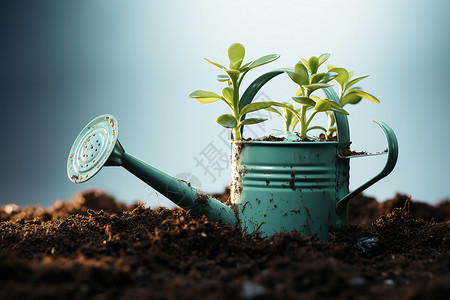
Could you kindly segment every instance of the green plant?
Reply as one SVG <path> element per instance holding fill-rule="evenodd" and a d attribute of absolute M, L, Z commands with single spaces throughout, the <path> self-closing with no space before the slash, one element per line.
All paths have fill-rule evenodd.
<path fill-rule="evenodd" d="M 338 74 L 334 79 L 340 87 L 339 95 L 339 99 L 342 106 L 343 107 L 348 104 L 358 104 L 363 98 L 376 103 L 381 103 L 375 96 L 364 91 L 359 87 L 355 87 L 354 85 L 363 79 L 367 78 L 370 75 L 363 76 L 353 79 L 353 71 L 348 72 L 345 68 L 339 67 L 339 68 L 332 65 L 328 65 L 328 72 L 332 72 Z M 335 118 L 333 113 L 329 112 L 326 112 L 328 117 L 328 128 L 325 135 L 329 138 L 332 138 L 334 133 L 336 132 Z"/>
<path fill-rule="evenodd" d="M 347 115 L 348 113 L 343 109 L 341 105 L 325 97 L 321 98 L 311 95 L 315 92 L 321 89 L 326 88 L 331 86 L 329 82 L 340 75 L 332 71 L 318 73 L 319 67 L 329 58 L 330 54 L 326 53 L 318 57 L 313 56 L 308 60 L 303 59 L 294 66 L 293 70 L 285 70 L 285 72 L 298 86 L 295 96 L 291 98 L 301 105 L 299 112 L 300 116 L 298 117 L 291 116 L 291 109 L 287 114 L 284 110 L 284 114 L 273 108 L 268 109 L 279 114 L 284 118 L 286 130 L 294 129 L 295 125 L 298 123 L 300 127 L 300 135 L 301 139 L 306 139 L 308 131 L 315 129 L 319 129 L 326 132 L 326 128 L 319 126 L 310 126 L 311 122 L 316 114 L 322 112 L 335 112 Z M 312 109 L 312 113 L 307 116 L 307 112 Z"/>
<path fill-rule="evenodd" d="M 268 120 L 263 118 L 243 118 L 245 114 L 268 108 L 273 105 L 284 106 L 274 102 L 257 102 L 248 104 L 239 109 L 240 96 L 239 91 L 243 78 L 250 70 L 271 62 L 279 58 L 279 55 L 275 54 L 266 55 L 254 61 L 243 64 L 243 60 L 245 55 L 245 49 L 243 45 L 238 43 L 234 43 L 228 48 L 229 67 L 227 68 L 222 65 L 205 58 L 206 61 L 224 71 L 227 74 L 217 75 L 217 80 L 229 84 L 222 91 L 222 96 L 210 91 L 198 90 L 190 94 L 189 97 L 193 98 L 202 103 L 212 103 L 221 100 L 230 108 L 232 114 L 224 114 L 218 117 L 216 121 L 222 126 L 233 130 L 235 140 L 241 140 L 241 134 L 240 129 L 242 125 L 256 124 Z"/>

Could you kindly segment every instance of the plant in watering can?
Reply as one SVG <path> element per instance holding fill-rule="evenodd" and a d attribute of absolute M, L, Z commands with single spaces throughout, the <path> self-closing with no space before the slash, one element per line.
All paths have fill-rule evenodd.
<path fill-rule="evenodd" d="M 222 100 L 229 108 L 232 114 L 226 114 L 220 115 L 217 119 L 217 123 L 226 128 L 230 128 L 233 130 L 234 140 L 241 140 L 241 126 L 246 125 L 256 124 L 268 120 L 263 118 L 245 118 L 245 114 L 268 108 L 272 106 L 280 106 L 287 110 L 291 110 L 292 115 L 297 113 L 284 104 L 275 102 L 254 102 L 241 107 L 239 90 L 243 79 L 248 72 L 255 68 L 272 62 L 279 58 L 279 54 L 272 54 L 264 56 L 254 61 L 243 64 L 245 53 L 245 49 L 243 45 L 238 43 L 234 43 L 228 48 L 229 68 L 205 58 L 206 61 L 217 67 L 225 72 L 225 74 L 217 76 L 217 80 L 221 82 L 227 83 L 227 86 L 222 90 L 221 95 L 214 92 L 202 90 L 196 90 L 188 96 L 202 103 L 213 103 Z"/>
<path fill-rule="evenodd" d="M 299 132 L 302 140 L 308 140 L 307 133 L 312 130 L 317 129 L 322 130 L 328 139 L 332 139 L 336 129 L 335 113 L 346 115 L 349 113 L 342 108 L 347 104 L 358 104 L 363 97 L 374 102 L 379 103 L 377 98 L 358 87 L 353 87 L 357 82 L 369 76 L 363 76 L 358 78 L 352 79 L 353 72 L 349 72 L 344 68 L 339 68 L 332 65 L 328 65 L 328 72 L 319 72 L 319 68 L 330 56 L 327 52 L 317 57 L 313 56 L 307 60 L 302 58 L 292 69 L 284 71 L 298 86 L 292 104 L 284 103 L 292 108 L 290 111 L 283 106 L 281 111 L 271 106 L 265 109 L 281 116 L 284 122 L 285 131 L 289 132 L 293 131 L 298 123 L 300 128 Z M 340 87 L 339 98 L 339 103 L 326 97 L 320 98 L 312 94 L 324 89 L 332 87 L 331 82 L 336 81 Z M 311 126 L 311 123 L 316 114 L 321 112 L 325 113 L 328 118 L 328 127 L 318 126 Z M 300 103 L 300 108 L 294 108 L 296 103 Z M 299 117 L 294 114 L 292 109 L 301 115 Z"/>

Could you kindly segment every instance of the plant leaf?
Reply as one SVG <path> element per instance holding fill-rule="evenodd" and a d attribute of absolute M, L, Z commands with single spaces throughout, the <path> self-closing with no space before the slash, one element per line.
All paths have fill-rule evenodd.
<path fill-rule="evenodd" d="M 318 73 L 317 72 L 319 65 L 319 61 L 317 57 L 313 56 L 308 60 L 308 66 L 311 73 L 312 74 Z"/>
<path fill-rule="evenodd" d="M 246 119 L 240 122 L 240 125 L 248 125 L 260 123 L 265 121 L 269 119 L 259 118 L 249 118 L 247 119 Z"/>
<path fill-rule="evenodd" d="M 188 96 L 192 98 L 193 98 L 202 103 L 213 103 L 217 101 L 222 99 L 222 97 L 217 94 L 213 92 L 201 90 L 198 90 L 193 92 Z"/>
<path fill-rule="evenodd" d="M 216 122 L 226 128 L 233 128 L 237 126 L 237 122 L 234 116 L 229 114 L 223 114 L 217 118 Z"/>
<path fill-rule="evenodd" d="M 343 106 L 347 104 L 355 104 L 359 103 L 362 99 L 362 98 L 354 93 L 347 93 L 342 99 L 341 103 L 342 105 Z"/>
<path fill-rule="evenodd" d="M 340 74 L 335 78 L 334 79 L 341 87 L 343 89 L 345 84 L 347 83 L 349 79 L 349 75 L 347 70 L 343 68 L 338 68 L 336 67 L 331 69 L 328 71 L 333 72 Z"/>
<path fill-rule="evenodd" d="M 240 116 L 242 116 L 245 114 L 263 109 L 265 109 L 271 106 L 271 103 L 269 102 L 254 102 L 256 103 L 251 103 L 244 106 L 240 113 Z"/>
<path fill-rule="evenodd" d="M 301 57 L 301 62 L 302 62 L 304 66 L 309 68 L 308 65 L 308 61 L 306 59 L 302 58 Z"/>
<path fill-rule="evenodd" d="M 230 68 L 234 69 L 235 70 L 240 70 L 240 67 L 243 61 L 242 59 L 239 60 L 233 63 L 230 62 Z"/>
<path fill-rule="evenodd" d="M 327 83 L 332 80 L 336 78 L 339 74 L 334 72 L 327 72 L 324 76 L 322 80 L 320 81 L 323 83 Z"/>
<path fill-rule="evenodd" d="M 234 88 L 231 86 L 227 86 L 222 90 L 222 94 L 226 101 L 233 104 L 233 98 Z"/>
<path fill-rule="evenodd" d="M 316 104 L 316 102 L 310 98 L 306 97 L 292 97 L 292 99 L 296 102 L 301 104 L 305 106 L 313 106 L 313 108 Z"/>
<path fill-rule="evenodd" d="M 307 69 L 302 63 L 297 63 L 294 67 L 294 72 L 300 76 L 302 83 L 301 85 L 304 85 L 309 83 L 309 77 Z"/>
<path fill-rule="evenodd" d="M 217 75 L 216 78 L 219 82 L 226 82 L 230 80 L 231 79 L 227 76 L 229 75 Z"/>
<path fill-rule="evenodd" d="M 235 81 L 239 78 L 240 72 L 239 70 L 226 70 L 226 72 L 229 76 L 231 81 Z"/>
<path fill-rule="evenodd" d="M 221 69 L 226 71 L 227 69 L 223 66 L 220 64 L 214 62 L 206 58 L 204 58 L 206 61 L 215 66 Z"/>
<path fill-rule="evenodd" d="M 355 90 L 351 92 L 354 93 L 358 96 L 359 96 L 368 100 L 376 103 L 380 103 L 380 101 L 374 96 L 366 92 L 359 90 Z"/>
<path fill-rule="evenodd" d="M 274 61 L 280 57 L 280 55 L 276 54 L 270 54 L 257 59 L 248 66 L 250 70 L 251 69 L 252 69 Z"/>
<path fill-rule="evenodd" d="M 327 70 L 329 71 L 334 68 L 336 68 L 336 66 L 330 64 L 327 66 Z"/>
<path fill-rule="evenodd" d="M 320 82 L 324 77 L 325 73 L 316 73 L 318 74 L 313 74 L 310 79 L 312 84 Z"/>
<path fill-rule="evenodd" d="M 368 77 L 370 75 L 366 75 L 366 76 L 359 77 L 352 80 L 347 83 L 346 88 L 348 88 L 352 86 L 361 80 Z"/>
<path fill-rule="evenodd" d="M 264 109 L 270 112 L 278 114 L 278 115 L 283 116 L 283 114 L 279 111 L 276 109 L 272 107 L 268 107 Z"/>
<path fill-rule="evenodd" d="M 331 111 L 339 113 L 345 115 L 349 115 L 349 113 L 342 108 L 331 107 L 330 111 L 331 109 Z"/>
<path fill-rule="evenodd" d="M 313 127 L 309 127 L 307 130 L 308 133 L 311 129 L 312 130 L 318 129 L 324 131 L 326 133 L 327 131 L 324 127 L 320 126 L 311 126 Z"/>
<path fill-rule="evenodd" d="M 230 46 L 228 50 L 228 56 L 230 60 L 230 62 L 234 65 L 237 61 L 242 60 L 243 60 L 245 53 L 245 49 L 243 45 L 239 43 L 235 43 L 231 45 Z"/>
<path fill-rule="evenodd" d="M 329 100 L 325 98 L 323 98 L 316 101 L 314 109 L 315 112 L 325 112 L 331 110 L 331 103 L 329 103 Z"/>
<path fill-rule="evenodd" d="M 310 91 L 312 91 L 323 88 L 331 87 L 332 85 L 321 83 L 317 83 L 313 84 L 305 85 L 303 86 L 308 89 Z"/>
<path fill-rule="evenodd" d="M 294 72 L 285 70 L 287 71 L 284 71 L 291 79 L 293 81 L 297 84 L 299 85 L 303 85 L 304 83 L 304 79 L 298 74 Z"/>
<path fill-rule="evenodd" d="M 318 59 L 319 63 L 319 66 L 323 64 L 325 61 L 329 59 L 330 55 L 329 53 L 325 53 L 321 55 L 320 55 Z"/>

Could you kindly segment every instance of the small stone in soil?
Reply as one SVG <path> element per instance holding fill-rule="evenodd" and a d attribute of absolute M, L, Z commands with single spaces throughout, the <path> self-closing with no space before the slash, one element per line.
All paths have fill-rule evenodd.
<path fill-rule="evenodd" d="M 360 238 L 359 238 L 354 246 L 357 250 L 358 255 L 362 257 L 368 258 L 372 258 L 376 256 L 380 255 L 385 252 L 385 248 L 381 241 L 378 238 L 374 237 L 368 238 L 370 237 L 362 237 Z"/>

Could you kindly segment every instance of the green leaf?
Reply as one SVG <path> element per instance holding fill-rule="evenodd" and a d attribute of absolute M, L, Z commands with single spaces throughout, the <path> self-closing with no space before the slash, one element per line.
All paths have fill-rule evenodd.
<path fill-rule="evenodd" d="M 292 97 L 292 99 L 296 102 L 301 104 L 305 106 L 313 106 L 313 108 L 316 104 L 316 102 L 310 98 L 306 97 Z"/>
<path fill-rule="evenodd" d="M 356 78 L 352 80 L 347 83 L 346 88 L 348 88 L 352 86 L 361 80 L 370 76 L 368 75 L 364 76 L 361 77 L 357 78 Z"/>
<path fill-rule="evenodd" d="M 237 126 L 237 122 L 234 116 L 229 114 L 223 114 L 217 118 L 216 122 L 226 128 L 233 128 Z"/>
<path fill-rule="evenodd" d="M 240 72 L 239 70 L 226 70 L 226 73 L 229 75 L 230 79 L 230 80 L 235 81 L 239 78 Z"/>
<path fill-rule="evenodd" d="M 334 78 L 335 80 L 341 87 L 343 89 L 345 84 L 347 83 L 349 79 L 349 75 L 347 70 L 343 68 L 338 68 L 336 67 L 329 70 L 330 72 L 334 72 L 340 74 L 335 78 Z"/>
<path fill-rule="evenodd" d="M 336 78 L 339 74 L 334 72 L 327 72 L 324 76 L 322 80 L 320 81 L 323 83 L 327 83 L 332 80 Z"/>
<path fill-rule="evenodd" d="M 294 129 L 299 120 L 297 117 L 295 117 L 292 119 L 291 126 L 293 129 Z"/>
<path fill-rule="evenodd" d="M 188 96 L 192 98 L 193 98 L 202 103 L 212 103 L 222 99 L 222 97 L 217 94 L 213 92 L 201 90 L 198 90 L 193 92 Z"/>
<path fill-rule="evenodd" d="M 313 84 L 305 85 L 303 86 L 308 89 L 310 91 L 312 91 L 323 88 L 331 87 L 332 85 L 321 83 L 317 83 Z"/>
<path fill-rule="evenodd" d="M 351 92 L 354 93 L 358 96 L 359 96 L 368 100 L 376 103 L 380 103 L 380 101 L 374 96 L 366 92 L 360 90 L 356 90 Z"/>
<path fill-rule="evenodd" d="M 325 53 L 321 55 L 320 55 L 318 59 L 319 63 L 319 66 L 323 64 L 325 61 L 329 59 L 330 55 L 329 53 Z"/>
<path fill-rule="evenodd" d="M 330 64 L 327 66 L 327 70 L 329 71 L 334 68 L 336 68 L 336 66 Z"/>
<path fill-rule="evenodd" d="M 304 66 L 309 68 L 308 65 L 308 61 L 306 59 L 302 58 L 301 57 L 301 62 L 302 62 Z"/>
<path fill-rule="evenodd" d="M 297 63 L 294 67 L 294 72 L 300 76 L 303 83 L 302 85 L 310 83 L 309 82 L 309 77 L 308 72 L 306 68 L 303 64 L 299 63 Z"/>
<path fill-rule="evenodd" d="M 227 76 L 229 75 L 217 75 L 216 78 L 219 82 L 226 82 L 230 80 L 231 79 Z"/>
<path fill-rule="evenodd" d="M 214 62 L 206 58 L 204 58 L 206 61 L 219 68 L 226 71 L 227 69 L 223 66 L 220 64 Z"/>
<path fill-rule="evenodd" d="M 287 71 L 283 71 L 291 78 L 291 80 L 295 82 L 296 84 L 301 85 L 305 84 L 304 78 L 303 78 L 298 74 L 294 72 L 285 70 Z"/>
<path fill-rule="evenodd" d="M 316 129 L 324 131 L 326 133 L 327 131 L 324 127 L 320 126 L 311 126 L 313 127 L 309 127 L 307 130 L 307 132 L 311 131 L 312 130 L 316 130 Z"/>
<path fill-rule="evenodd" d="M 235 70 L 240 70 L 240 67 L 243 61 L 242 59 L 239 60 L 233 63 L 230 62 L 230 68 L 234 69 Z"/>
<path fill-rule="evenodd" d="M 325 112 L 331 110 L 331 104 L 328 99 L 324 98 L 323 98 L 316 101 L 314 109 L 315 112 Z"/>
<path fill-rule="evenodd" d="M 346 105 L 347 104 L 355 104 L 359 103 L 362 99 L 362 98 L 354 93 L 347 93 L 343 98 L 341 102 L 342 106 Z"/>
<path fill-rule="evenodd" d="M 240 122 L 240 125 L 248 125 L 260 123 L 265 121 L 269 119 L 259 118 L 249 118 L 247 119 L 246 119 Z"/>
<path fill-rule="evenodd" d="M 320 82 L 324 77 L 325 73 L 316 73 L 318 74 L 313 74 L 311 77 L 311 82 L 312 84 Z"/>
<path fill-rule="evenodd" d="M 264 109 L 270 112 L 275 113 L 281 116 L 283 116 L 281 112 L 276 109 L 272 107 L 268 107 Z"/>
<path fill-rule="evenodd" d="M 233 103 L 233 99 L 234 89 L 232 86 L 227 86 L 229 87 L 225 87 L 222 91 L 222 94 L 225 99 L 230 103 Z"/>
<path fill-rule="evenodd" d="M 250 70 L 251 69 L 252 69 L 274 61 L 280 57 L 280 55 L 276 54 L 270 54 L 257 59 L 248 66 Z"/>
<path fill-rule="evenodd" d="M 245 49 L 243 45 L 239 43 L 235 43 L 231 45 L 230 46 L 228 50 L 228 56 L 230 60 L 231 63 L 236 64 L 234 63 L 240 60 L 243 60 L 245 53 Z"/>
<path fill-rule="evenodd" d="M 254 102 L 256 103 L 251 103 L 244 106 L 240 112 L 240 116 L 242 116 L 245 114 L 263 109 L 265 109 L 271 106 L 271 102 Z"/>
<path fill-rule="evenodd" d="M 312 74 L 318 73 L 317 72 L 319 65 L 319 61 L 317 57 L 313 56 L 308 60 L 308 66 L 311 73 Z"/>
<path fill-rule="evenodd" d="M 331 107 L 330 109 L 331 111 L 339 113 L 345 115 L 349 115 L 349 113 L 342 108 Z"/>
<path fill-rule="evenodd" d="M 250 70 L 249 69 L 250 64 L 252 64 L 251 60 L 250 62 L 248 62 L 240 67 L 240 71 L 243 72 L 248 71 L 246 70 Z"/>

